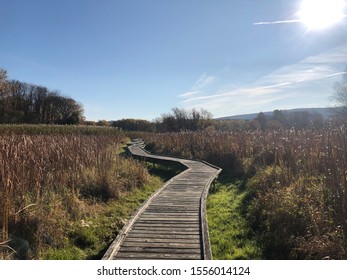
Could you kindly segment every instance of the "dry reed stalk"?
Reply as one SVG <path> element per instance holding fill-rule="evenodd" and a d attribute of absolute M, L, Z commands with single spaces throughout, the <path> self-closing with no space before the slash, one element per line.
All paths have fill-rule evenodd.
<path fill-rule="evenodd" d="M 82 177 L 83 172 L 88 169 L 101 170 L 110 166 L 111 162 L 115 156 L 115 151 L 124 137 L 120 135 L 100 135 L 96 136 L 92 135 L 0 135 L 0 162 L 1 166 L 0 181 L 0 199 L 1 242 L 8 240 L 10 223 L 14 223 L 18 222 L 19 216 L 25 216 L 25 210 L 36 205 L 35 212 L 41 212 L 40 208 L 45 207 L 45 201 L 49 200 L 50 193 L 60 193 L 63 195 L 70 192 L 73 197 L 77 195 L 77 191 L 78 183 Z"/>
<path fill-rule="evenodd" d="M 292 130 L 270 131 L 246 131 L 226 133 L 214 132 L 147 134 L 143 136 L 155 153 L 165 153 L 172 150 L 175 155 L 186 157 L 194 156 L 211 162 L 222 167 L 226 170 L 231 167 L 231 172 L 235 172 L 235 162 L 239 161 L 238 166 L 243 169 L 242 162 L 247 160 L 255 170 L 252 174 L 258 170 L 262 170 L 269 166 L 275 166 L 273 172 L 281 171 L 281 175 L 278 179 L 276 174 L 270 174 L 265 191 L 258 194 L 260 199 L 278 199 L 282 191 L 289 186 L 296 186 L 307 198 L 301 202 L 306 212 L 302 215 L 309 218 L 312 225 L 307 224 L 308 229 L 312 226 L 316 231 L 317 236 L 312 237 L 316 242 L 309 243 L 311 237 L 305 236 L 302 240 L 309 240 L 301 245 L 308 252 L 314 251 L 309 244 L 315 244 L 324 238 L 318 235 L 336 236 L 330 232 L 339 232 L 342 227 L 345 246 L 344 251 L 347 251 L 347 154 L 347 133 L 344 128 L 334 127 L 329 127 L 321 130 Z M 319 188 L 322 181 L 322 198 L 317 197 L 315 188 Z M 339 252 L 335 256 L 342 256 L 347 254 Z M 311 208 L 317 210 L 311 213 Z M 275 182 L 270 181 L 277 178 Z"/>

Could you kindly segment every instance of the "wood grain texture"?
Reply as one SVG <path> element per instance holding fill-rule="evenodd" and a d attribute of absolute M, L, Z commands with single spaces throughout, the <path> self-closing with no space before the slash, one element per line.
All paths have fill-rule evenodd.
<path fill-rule="evenodd" d="M 134 158 L 156 163 L 163 162 L 175 162 L 184 165 L 187 169 L 171 179 L 159 190 L 154 194 L 133 214 L 132 218 L 128 221 L 104 255 L 103 259 L 179 259 L 212 259 L 208 231 L 208 227 L 206 217 L 206 200 L 209 188 L 212 182 L 220 173 L 221 169 L 208 163 L 200 161 L 153 155 L 144 150 L 139 143 L 135 143 L 128 147 L 128 151 Z"/>

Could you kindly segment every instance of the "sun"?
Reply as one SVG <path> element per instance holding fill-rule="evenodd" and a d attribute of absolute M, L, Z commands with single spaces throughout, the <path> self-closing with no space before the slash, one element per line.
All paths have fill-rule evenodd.
<path fill-rule="evenodd" d="M 345 6 L 345 0 L 302 0 L 300 9 L 298 13 L 299 21 L 303 23 L 308 29 L 323 29 L 331 26 L 337 23 L 342 20 L 345 16 L 344 12 Z"/>

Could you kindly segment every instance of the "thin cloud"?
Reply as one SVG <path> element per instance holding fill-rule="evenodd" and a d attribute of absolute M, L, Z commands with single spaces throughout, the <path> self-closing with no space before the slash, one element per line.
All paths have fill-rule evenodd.
<path fill-rule="evenodd" d="M 292 19 L 290 20 L 284 20 L 272 21 L 268 21 L 256 22 L 252 24 L 254 25 L 269 25 L 282 24 L 299 23 L 303 23 L 304 21 L 300 19 Z M 343 15 L 342 18 L 346 18 L 347 16 L 347 15 Z"/>
<path fill-rule="evenodd" d="M 228 98 L 242 98 L 240 99 L 247 97 L 259 97 L 268 96 L 277 92 L 279 88 L 283 87 L 287 85 L 287 83 L 281 83 L 283 84 L 271 85 L 272 86 L 244 87 L 231 89 L 214 94 L 210 95 L 202 96 L 197 96 L 188 98 L 180 102 L 183 104 L 185 103 L 188 104 L 192 104 L 198 101 L 207 101 L 211 100 L 214 101 L 217 99 Z"/>
<path fill-rule="evenodd" d="M 295 23 L 301 22 L 303 21 L 296 19 L 292 19 L 294 20 L 284 20 L 274 21 L 270 21 L 256 22 L 252 24 L 254 25 L 269 25 L 278 24 Z"/>
<path fill-rule="evenodd" d="M 331 74 L 324 76 L 327 78 L 331 77 L 340 76 L 346 74 L 347 74 L 347 72 L 338 72 L 336 73 Z"/>
<path fill-rule="evenodd" d="M 347 51 L 347 44 L 343 45 L 323 53 L 313 56 L 307 57 L 304 61 L 304 62 L 314 64 L 329 64 L 346 63 L 347 59 L 346 57 Z"/>
<path fill-rule="evenodd" d="M 193 96 L 199 94 L 199 91 L 190 91 L 183 93 L 178 96 L 183 98 Z"/>
<path fill-rule="evenodd" d="M 209 87 L 216 81 L 216 77 L 211 75 L 208 75 L 204 73 L 198 78 L 192 87 L 191 90 L 188 91 L 178 95 L 179 98 L 190 98 L 193 96 L 199 95 L 200 94 L 206 91 L 208 87 Z"/>
<path fill-rule="evenodd" d="M 193 91 L 201 90 L 207 87 L 213 83 L 216 79 L 216 77 L 211 75 L 202 74 L 192 87 Z"/>

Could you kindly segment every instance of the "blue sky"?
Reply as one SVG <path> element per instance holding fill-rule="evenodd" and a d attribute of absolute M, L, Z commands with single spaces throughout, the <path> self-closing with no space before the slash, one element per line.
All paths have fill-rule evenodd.
<path fill-rule="evenodd" d="M 280 109 L 329 106 L 333 105 L 330 99 L 334 83 L 341 80 L 341 76 L 347 65 L 347 18 L 325 29 L 309 29 L 303 23 L 295 21 L 301 0 L 131 0 L 0 0 L 0 66 L 8 71 L 9 78 L 42 85 L 78 100 L 84 105 L 86 118 L 90 120 L 132 118 L 154 119 L 174 107 L 187 108 L 204 108 L 210 111 L 215 117 Z M 270 24 L 254 24 L 268 21 Z"/>

